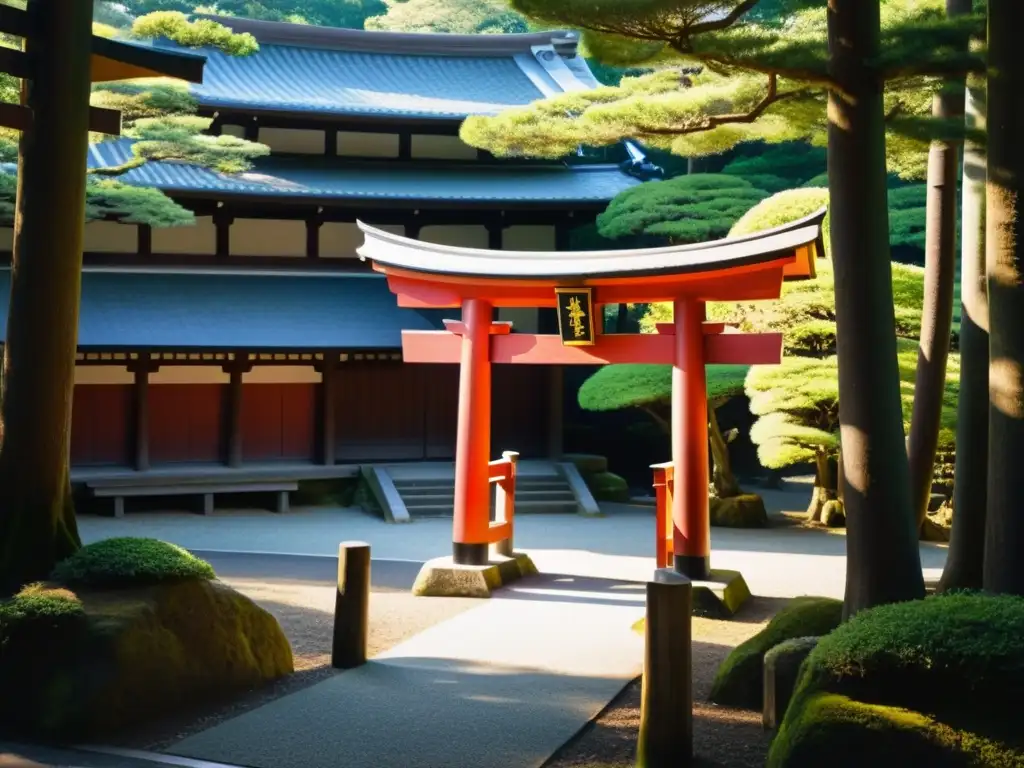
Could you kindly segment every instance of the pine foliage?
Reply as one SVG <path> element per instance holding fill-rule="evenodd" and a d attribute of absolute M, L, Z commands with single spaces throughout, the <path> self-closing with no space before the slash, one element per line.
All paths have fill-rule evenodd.
<path fill-rule="evenodd" d="M 520 33 L 529 31 L 528 22 L 522 15 L 510 9 L 504 0 L 386 0 L 387 10 L 385 14 L 366 20 L 366 29 L 408 32 L 428 32 L 461 34 L 502 33 Z"/>
<path fill-rule="evenodd" d="M 468 143 L 503 156 L 563 157 L 582 145 L 601 146 L 632 138 L 685 157 L 719 154 L 743 142 L 805 140 L 822 147 L 825 142 L 825 101 L 830 82 L 827 70 L 826 4 L 817 0 L 629 0 L 514 0 L 513 8 L 544 23 L 582 28 L 587 49 L 597 58 L 616 65 L 657 67 L 655 73 L 623 79 L 620 85 L 589 93 L 564 94 L 492 117 L 473 117 L 464 124 L 461 137 Z M 882 2 L 883 36 L 880 66 L 887 83 L 885 98 L 890 136 L 888 147 L 891 170 L 907 178 L 923 176 L 928 139 L 936 135 L 963 134 L 962 120 L 940 123 L 931 117 L 931 100 L 944 75 L 982 69 L 977 55 L 964 53 L 968 36 L 983 29 L 984 14 L 946 19 L 943 0 L 886 0 Z"/>
<path fill-rule="evenodd" d="M 638 236 L 652 236 L 673 243 L 697 243 L 725 237 L 735 222 L 750 208 L 768 196 L 768 192 L 756 188 L 744 178 L 722 174 L 691 174 L 664 181 L 651 181 L 631 188 L 619 194 L 597 220 L 599 235 L 611 239 Z"/>

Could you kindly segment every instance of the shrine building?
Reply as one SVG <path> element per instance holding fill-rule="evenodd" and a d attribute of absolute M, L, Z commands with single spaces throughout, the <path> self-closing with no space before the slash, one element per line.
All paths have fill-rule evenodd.
<path fill-rule="evenodd" d="M 356 220 L 386 231 L 438 245 L 523 251 L 567 251 L 571 229 L 592 221 L 618 193 L 648 178 L 653 169 L 632 144 L 553 162 L 496 159 L 459 141 L 460 123 L 471 114 L 492 114 L 564 91 L 597 87 L 571 32 L 465 36 L 360 31 L 222 18 L 234 31 L 253 33 L 260 52 L 239 59 L 208 49 L 204 83 L 192 87 L 202 115 L 213 118 L 211 133 L 236 135 L 268 145 L 273 153 L 244 174 L 227 175 L 181 163 L 151 162 L 120 177 L 125 183 L 158 187 L 197 215 L 194 227 L 160 229 L 112 222 L 87 223 L 71 445 L 72 471 L 129 471 L 218 466 L 236 468 L 283 462 L 314 467 L 380 462 L 454 459 L 460 373 L 455 365 L 403 365 L 401 330 L 442 330 L 443 310 L 399 308 L 385 278 L 356 256 L 363 237 Z M 561 367 L 512 365 L 493 381 L 495 449 L 514 447 L 525 459 L 561 453 Z M 512 322 L 512 333 L 556 333 L 557 321 L 553 309 L 501 308 L 495 319 Z M 117 166 L 131 157 L 130 138 L 92 145 L 90 166 Z M 10 271 L 0 270 L 0 322 L 6 323 Z M 10 265 L 12 231 L 5 228 L 0 245 Z"/>

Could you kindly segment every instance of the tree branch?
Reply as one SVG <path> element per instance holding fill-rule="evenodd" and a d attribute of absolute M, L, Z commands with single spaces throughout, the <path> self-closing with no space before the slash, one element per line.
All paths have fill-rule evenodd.
<path fill-rule="evenodd" d="M 643 128 L 637 138 L 645 136 L 676 136 L 707 131 L 729 124 L 749 124 L 755 122 L 770 106 L 783 100 L 804 92 L 805 88 L 780 94 L 778 90 L 777 76 L 773 74 L 768 77 L 768 89 L 763 99 L 749 111 L 745 113 L 734 113 L 714 116 L 710 116 L 698 126 L 686 128 Z"/>
<path fill-rule="evenodd" d="M 723 18 L 712 21 L 697 23 L 687 29 L 687 34 L 697 34 L 716 31 L 721 31 L 729 28 L 739 21 L 740 19 L 759 4 L 760 0 L 744 0 L 738 5 Z"/>

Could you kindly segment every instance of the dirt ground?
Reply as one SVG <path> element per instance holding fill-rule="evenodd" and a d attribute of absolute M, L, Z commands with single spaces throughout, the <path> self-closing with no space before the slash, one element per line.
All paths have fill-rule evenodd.
<path fill-rule="evenodd" d="M 295 674 L 277 682 L 222 702 L 213 704 L 115 740 L 115 746 L 154 751 L 161 751 L 177 741 L 281 697 L 295 692 L 339 673 L 330 666 L 335 588 L 295 583 L 263 583 L 239 579 L 224 579 L 233 587 L 250 597 L 278 619 L 293 648 Z M 391 648 L 432 626 L 480 604 L 477 600 L 458 598 L 417 599 L 410 592 L 375 588 L 371 594 L 368 651 L 371 657 Z"/>
<path fill-rule="evenodd" d="M 740 710 L 710 704 L 707 699 L 716 670 L 731 649 L 760 630 L 787 601 L 779 599 L 753 598 L 732 621 L 693 618 L 694 765 L 703 768 L 761 768 L 765 761 L 771 734 L 762 729 L 760 712 Z M 633 768 L 640 717 L 640 680 L 628 686 L 605 711 L 545 764 L 545 768 Z"/>

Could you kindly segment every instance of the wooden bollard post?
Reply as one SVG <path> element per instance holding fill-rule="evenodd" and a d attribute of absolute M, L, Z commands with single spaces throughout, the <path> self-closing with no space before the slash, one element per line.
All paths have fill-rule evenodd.
<path fill-rule="evenodd" d="M 692 585 L 689 579 L 665 568 L 656 572 L 655 581 L 648 582 L 646 591 L 645 658 L 642 686 L 641 718 L 637 754 L 637 768 L 684 768 L 691 765 L 693 754 L 691 638 Z"/>
<path fill-rule="evenodd" d="M 337 585 L 332 650 L 332 667 L 339 669 L 349 669 L 365 664 L 367 657 L 371 556 L 369 544 L 358 542 L 344 542 L 339 547 Z"/>

